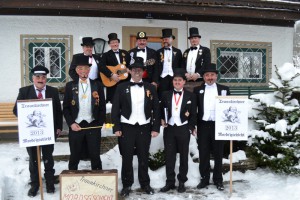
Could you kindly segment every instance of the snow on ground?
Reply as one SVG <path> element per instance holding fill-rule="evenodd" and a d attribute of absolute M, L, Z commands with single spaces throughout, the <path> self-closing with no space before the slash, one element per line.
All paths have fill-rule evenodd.
<path fill-rule="evenodd" d="M 184 199 L 215 200 L 221 200 L 230 199 L 234 200 L 245 199 L 251 200 L 255 199 L 264 200 L 282 199 L 287 200 L 295 200 L 300 198 L 300 177 L 291 176 L 276 174 L 266 169 L 259 169 L 252 171 L 247 171 L 243 173 L 236 171 L 233 172 L 233 192 L 230 198 L 229 185 L 230 176 L 229 172 L 224 175 L 224 179 L 225 191 L 218 191 L 213 184 L 206 189 L 197 190 L 196 187 L 199 182 L 200 177 L 198 167 L 198 163 L 194 163 L 190 157 L 189 164 L 188 181 L 186 182 L 187 190 L 184 194 L 179 194 L 176 190 L 172 190 L 167 193 L 160 193 L 159 189 L 165 185 L 165 166 L 155 171 L 148 170 L 151 178 L 151 185 L 155 190 L 156 194 L 152 195 L 143 194 L 140 190 L 137 178 L 137 160 L 135 157 L 134 161 L 135 181 L 132 187 L 134 191 L 127 199 L 136 200 L 140 200 L 144 199 L 151 200 L 180 200 Z M 33 198 L 26 197 L 29 186 L 28 156 L 25 148 L 20 148 L 17 142 L 13 143 L 4 143 L 0 144 L 0 158 L 1 162 L 0 169 L 0 194 L 1 200 L 25 200 L 30 199 L 34 200 L 41 199 L 39 195 Z M 101 156 L 103 165 L 103 169 L 116 169 L 120 172 L 121 167 L 121 159 L 118 148 L 117 146 Z M 69 155 L 69 147 L 67 142 L 56 142 L 54 155 Z M 47 194 L 44 189 L 44 200 L 59 200 L 59 184 L 57 184 L 55 194 Z M 55 162 L 56 175 L 59 175 L 62 171 L 67 169 L 68 165 L 66 161 Z M 152 146 L 160 146 L 162 143 L 162 134 L 157 138 L 153 139 L 151 150 L 156 149 Z M 245 159 L 245 154 L 242 150 L 234 154 L 234 160 Z M 90 169 L 90 162 L 86 161 L 81 161 L 78 169 Z M 195 139 L 191 137 L 191 143 L 190 147 L 191 151 L 195 151 Z M 118 190 L 122 190 L 122 185 L 120 179 L 120 174 L 118 172 Z M 176 164 L 176 170 L 178 173 L 178 161 Z M 224 163 L 229 161 L 224 159 Z"/>

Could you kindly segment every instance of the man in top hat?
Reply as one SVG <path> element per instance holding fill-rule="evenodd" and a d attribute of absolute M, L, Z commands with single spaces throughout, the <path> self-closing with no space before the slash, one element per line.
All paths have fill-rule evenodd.
<path fill-rule="evenodd" d="M 157 87 L 158 81 L 159 81 L 158 64 L 158 59 L 155 50 L 148 47 L 147 46 L 147 42 L 148 36 L 147 38 L 146 32 L 138 32 L 136 37 L 137 43 L 137 47 L 134 48 L 128 51 L 132 59 L 135 57 L 139 57 L 143 58 L 146 69 L 144 70 L 143 77 L 142 77 L 144 82 L 148 82 L 151 83 Z M 132 61 L 131 62 L 130 64 L 132 64 Z"/>
<path fill-rule="evenodd" d="M 179 185 L 177 189 L 179 193 L 185 192 L 186 190 L 184 183 L 188 180 L 187 176 L 188 170 L 189 144 L 191 134 L 195 134 L 196 116 L 196 106 L 195 95 L 191 92 L 187 91 L 183 89 L 185 82 L 186 84 L 185 70 L 180 68 L 174 70 L 173 81 L 172 80 L 174 89 L 164 92 L 161 101 L 161 123 L 164 128 L 164 133 L 163 137 L 164 141 L 166 164 L 166 177 L 167 175 L 166 185 L 159 191 L 166 192 L 175 188 L 175 167 L 176 157 L 177 151 L 180 155 L 180 160 L 179 173 L 177 176 L 178 182 L 179 180 Z"/>
<path fill-rule="evenodd" d="M 224 141 L 219 140 L 215 140 L 215 114 L 216 96 L 223 96 L 230 95 L 229 87 L 222 85 L 216 83 L 218 75 L 218 72 L 215 64 L 211 64 L 201 69 L 201 75 L 205 81 L 201 86 L 194 88 L 194 93 L 197 99 L 198 112 L 197 119 L 197 140 L 199 152 L 201 181 L 198 185 L 197 188 L 201 189 L 206 187 L 209 185 L 210 175 L 210 155 L 211 151 L 213 152 L 214 162 L 213 177 L 213 181 L 216 186 L 218 190 L 224 190 L 222 174 L 222 163 L 223 155 Z"/>
<path fill-rule="evenodd" d="M 104 123 L 106 112 L 106 106 L 103 88 L 100 82 L 88 78 L 91 65 L 89 62 L 89 56 L 79 55 L 76 59 L 76 72 L 79 78 L 67 83 L 65 89 L 65 93 L 63 103 L 63 112 L 66 122 L 69 127 L 69 141 L 70 151 L 69 170 L 77 170 L 79 162 L 81 158 L 82 152 L 84 152 L 87 146 L 88 155 L 91 161 L 91 166 L 92 170 L 101 170 L 102 168 L 100 157 L 101 127 Z"/>
<path fill-rule="evenodd" d="M 31 70 L 32 76 L 33 85 L 23 87 L 19 89 L 17 100 L 36 99 L 52 98 L 53 112 L 54 131 L 53 135 L 55 139 L 60 135 L 62 128 L 63 121 L 58 89 L 47 85 L 46 86 L 47 79 L 47 75 L 49 71 L 46 67 L 38 65 Z M 54 180 L 54 172 L 55 174 L 53 156 L 52 156 L 54 149 L 54 144 L 50 144 L 48 145 L 41 145 L 41 152 L 42 152 L 45 171 L 44 176 L 46 180 L 46 189 L 47 193 L 55 193 Z M 37 153 L 37 149 L 34 145 L 34 147 L 27 147 L 27 151 L 29 156 L 29 167 L 31 183 L 31 187 L 28 192 L 28 196 L 32 197 L 36 196 L 39 189 L 39 177 L 38 172 Z M 17 101 L 13 109 L 13 113 L 17 116 Z"/>
<path fill-rule="evenodd" d="M 122 156 L 122 167 L 121 176 L 123 187 L 121 194 L 122 198 L 128 196 L 131 191 L 131 187 L 134 181 L 133 166 L 133 156 L 135 151 L 139 160 L 138 169 L 138 177 L 142 190 L 148 194 L 154 194 L 154 190 L 150 187 L 150 178 L 148 172 L 148 160 L 151 137 L 157 137 L 160 127 L 160 115 L 159 104 L 156 89 L 152 84 L 142 81 L 142 76 L 145 69 L 143 58 L 135 57 L 133 62 L 129 67 L 131 71 L 131 80 L 127 82 L 124 82 L 118 85 L 116 90 L 112 107 L 112 121 L 114 125 L 113 130 L 114 134 L 118 137 L 120 152 Z"/>
<path fill-rule="evenodd" d="M 199 35 L 198 28 L 194 27 L 190 27 L 189 32 L 190 36 L 188 38 L 190 41 L 190 48 L 186 50 L 183 54 L 182 66 L 186 69 L 186 75 L 187 81 L 191 81 L 192 82 L 197 81 L 201 81 L 203 80 L 200 73 L 202 67 L 209 65 L 211 61 L 211 54 L 209 48 L 200 45 L 200 43 L 201 35 Z"/>
<path fill-rule="evenodd" d="M 173 85 L 172 81 L 175 68 L 181 68 L 182 53 L 180 49 L 175 48 L 172 44 L 175 37 L 172 33 L 172 29 L 162 29 L 162 38 L 164 46 L 164 47 L 158 50 L 157 53 L 158 62 L 159 78 L 159 85 L 158 90 L 159 98 L 161 98 L 163 92 L 166 91 L 173 89 Z"/>
<path fill-rule="evenodd" d="M 118 39 L 118 37 L 116 33 L 110 33 L 108 36 L 108 43 L 111 49 L 102 55 L 102 63 L 100 68 L 100 72 L 101 72 L 107 77 L 118 83 L 123 82 L 119 80 L 119 76 L 115 71 L 114 73 L 107 68 L 107 66 L 116 66 L 120 64 L 124 64 L 124 67 L 128 66 L 130 62 L 130 57 L 128 52 L 122 49 L 119 49 L 120 39 Z M 106 102 L 112 102 L 114 94 L 117 84 L 111 87 L 107 87 L 106 92 Z M 128 75 L 128 78 L 122 81 L 127 81 L 131 78 L 129 78 L 129 74 L 127 71 L 126 75 Z"/>
<path fill-rule="evenodd" d="M 74 80 L 78 80 L 78 75 L 76 71 L 76 60 L 78 56 L 84 55 L 88 57 L 89 57 L 89 64 L 91 64 L 89 75 L 89 78 L 92 80 L 100 80 L 99 75 L 99 70 L 98 70 L 101 63 L 101 59 L 98 55 L 94 54 L 93 55 L 93 51 L 94 43 L 92 37 L 84 37 L 83 36 L 81 45 L 83 50 L 83 53 L 81 53 L 73 55 L 73 56 L 69 71 L 69 76 Z"/>

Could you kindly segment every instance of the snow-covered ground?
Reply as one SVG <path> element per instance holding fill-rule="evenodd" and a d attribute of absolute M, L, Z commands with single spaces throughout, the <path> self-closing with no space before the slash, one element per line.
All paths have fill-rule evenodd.
<path fill-rule="evenodd" d="M 300 177 L 291 176 L 276 174 L 266 169 L 259 169 L 252 171 L 247 171 L 243 173 L 236 171 L 233 172 L 233 192 L 230 198 L 229 185 L 229 181 L 230 177 L 229 172 L 224 175 L 224 179 L 225 191 L 218 191 L 214 185 L 211 185 L 206 189 L 197 190 L 196 187 L 199 182 L 200 178 L 198 167 L 198 163 L 194 163 L 190 157 L 189 165 L 188 180 L 186 183 L 187 189 L 186 193 L 180 194 L 175 190 L 172 190 L 167 193 L 162 193 L 158 190 L 165 185 L 165 166 L 155 171 L 148 170 L 151 178 L 151 185 L 155 190 L 155 195 L 148 195 L 144 194 L 139 190 L 139 186 L 137 178 L 137 160 L 135 157 L 134 161 L 135 181 L 132 187 L 134 191 L 127 199 L 170 200 L 193 199 L 221 200 L 226 199 L 247 199 L 252 200 L 256 199 L 263 200 L 298 200 L 300 197 Z M 6 143 L 0 144 L 0 158 L 1 162 L 0 169 L 0 192 L 1 200 L 13 200 L 40 199 L 39 195 L 33 198 L 28 198 L 27 193 L 29 186 L 28 155 L 25 148 L 20 148 L 17 142 L 13 143 Z M 116 169 L 120 172 L 121 166 L 121 158 L 117 146 L 101 156 L 104 169 Z M 56 142 L 54 155 L 69 155 L 69 147 L 67 142 Z M 55 184 L 56 192 L 53 194 L 47 194 L 44 189 L 44 200 L 58 200 L 60 193 L 59 184 Z M 56 175 L 58 175 L 64 170 L 68 169 L 68 161 L 55 162 Z M 153 151 L 162 145 L 162 133 L 158 137 L 152 140 L 151 151 Z M 234 160 L 237 161 L 245 158 L 245 153 L 241 151 L 234 153 Z M 79 169 L 90 169 L 90 162 L 81 161 Z M 192 136 L 190 146 L 191 152 L 195 151 L 196 145 L 195 140 Z M 122 185 L 120 179 L 120 173 L 118 174 L 118 190 L 122 190 Z M 176 171 L 178 171 L 178 161 L 176 164 Z M 226 158 L 224 162 L 229 162 Z"/>

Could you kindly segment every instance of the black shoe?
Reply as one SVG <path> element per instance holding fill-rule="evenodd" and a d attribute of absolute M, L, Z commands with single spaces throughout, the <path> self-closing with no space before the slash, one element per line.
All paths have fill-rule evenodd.
<path fill-rule="evenodd" d="M 209 184 L 210 183 L 202 180 L 197 186 L 198 189 L 201 189 L 207 187 Z"/>
<path fill-rule="evenodd" d="M 129 194 L 131 191 L 131 187 L 124 187 L 121 191 L 120 195 L 121 197 L 125 197 L 129 196 Z"/>
<path fill-rule="evenodd" d="M 222 182 L 217 182 L 219 183 L 215 183 L 216 186 L 218 190 L 223 191 L 224 190 L 224 186 Z"/>
<path fill-rule="evenodd" d="M 154 193 L 154 192 L 153 188 L 149 185 L 142 187 L 142 191 L 143 189 L 145 193 L 151 195 L 155 194 Z"/>
<path fill-rule="evenodd" d="M 167 184 L 162 188 L 161 187 L 160 192 L 166 192 L 172 189 L 175 189 L 175 184 Z"/>
<path fill-rule="evenodd" d="M 179 185 L 177 191 L 180 193 L 182 193 L 186 191 L 186 189 L 184 183 L 179 183 Z"/>
<path fill-rule="evenodd" d="M 36 196 L 39 189 L 39 187 L 37 186 L 31 186 L 31 187 L 28 192 L 28 196 L 31 197 L 35 197 Z"/>
<path fill-rule="evenodd" d="M 55 191 L 55 189 L 54 184 L 46 184 L 46 189 L 47 193 L 54 193 Z"/>

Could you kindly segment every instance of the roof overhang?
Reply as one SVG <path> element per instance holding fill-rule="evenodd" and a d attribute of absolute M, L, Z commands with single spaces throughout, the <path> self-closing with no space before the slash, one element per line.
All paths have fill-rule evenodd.
<path fill-rule="evenodd" d="M 102 0 L 17 0 L 2 0 L 0 3 L 0 15 L 27 15 L 62 16 L 75 16 L 98 17 L 136 18 L 147 18 L 171 20 L 183 20 L 207 22 L 228 23 L 265 25 L 293 27 L 296 21 L 300 19 L 300 4 L 282 3 L 276 3 L 267 1 L 253 0 L 243 0 L 238 2 L 231 0 L 179 0 L 151 1 L 126 1 L 112 0 L 108 1 Z"/>

